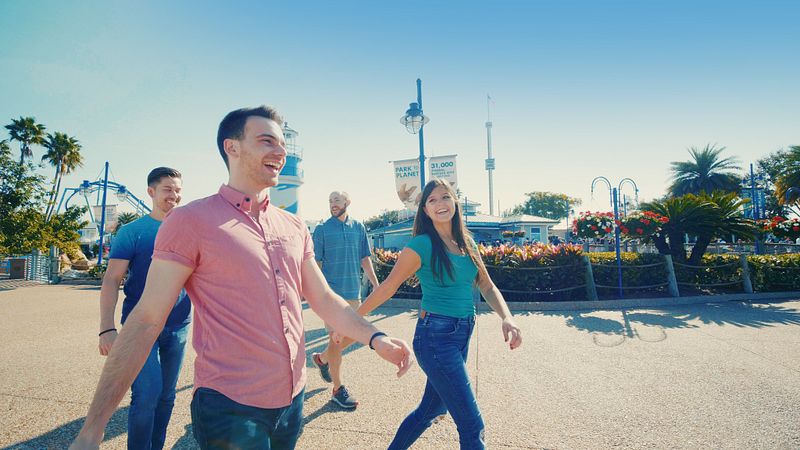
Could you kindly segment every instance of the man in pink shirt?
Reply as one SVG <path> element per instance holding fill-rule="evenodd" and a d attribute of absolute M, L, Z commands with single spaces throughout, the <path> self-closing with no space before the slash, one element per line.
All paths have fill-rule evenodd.
<path fill-rule="evenodd" d="M 277 184 L 286 155 L 281 116 L 272 107 L 262 107 L 232 111 L 220 123 L 217 140 L 219 151 L 229 170 L 229 180 L 218 193 L 173 210 L 164 221 L 157 235 L 153 259 L 142 297 L 120 333 L 106 363 L 85 422 L 72 448 L 98 448 L 108 421 L 141 367 L 180 291 L 184 285 L 195 307 L 193 345 L 196 351 L 194 395 L 191 407 L 194 435 L 202 449 L 293 449 L 302 424 L 302 409 L 306 372 L 301 298 L 305 298 L 316 313 L 340 333 L 372 347 L 380 356 L 398 367 L 398 377 L 406 372 L 411 362 L 410 349 L 404 341 L 388 337 L 358 315 L 329 288 L 316 263 L 311 238 L 303 221 L 269 203 L 268 188 Z"/>

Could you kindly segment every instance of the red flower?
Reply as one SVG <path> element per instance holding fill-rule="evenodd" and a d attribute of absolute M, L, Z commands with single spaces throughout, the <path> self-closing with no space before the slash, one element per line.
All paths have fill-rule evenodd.
<path fill-rule="evenodd" d="M 793 226 L 793 231 L 800 231 L 800 226 Z"/>
<path fill-rule="evenodd" d="M 642 221 L 645 225 L 649 225 L 650 224 L 650 220 L 646 219 L 643 219 Z"/>
<path fill-rule="evenodd" d="M 607 233 L 612 231 L 612 228 L 608 227 L 610 228 L 605 228 L 605 230 Z"/>
<path fill-rule="evenodd" d="M 643 234 L 644 232 L 645 231 L 641 228 L 637 228 L 636 231 L 639 234 Z"/>
<path fill-rule="evenodd" d="M 593 225 L 591 225 L 591 230 L 597 230 L 598 228 L 597 226 Z"/>

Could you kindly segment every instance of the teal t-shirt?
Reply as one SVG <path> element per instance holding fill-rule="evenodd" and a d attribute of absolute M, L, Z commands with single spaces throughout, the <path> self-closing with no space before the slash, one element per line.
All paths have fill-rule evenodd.
<path fill-rule="evenodd" d="M 447 252 L 449 258 L 453 265 L 453 279 L 451 279 L 444 267 L 441 281 L 435 278 L 432 268 L 432 246 L 430 237 L 426 233 L 413 237 L 406 246 L 418 254 L 421 260 L 421 266 L 416 273 L 422 288 L 422 309 L 432 313 L 461 318 L 472 316 L 475 312 L 472 295 L 472 289 L 478 270 L 469 255 L 457 255 Z"/>

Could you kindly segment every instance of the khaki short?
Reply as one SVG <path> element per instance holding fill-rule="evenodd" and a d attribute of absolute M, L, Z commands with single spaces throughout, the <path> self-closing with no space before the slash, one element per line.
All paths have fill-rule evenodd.
<path fill-rule="evenodd" d="M 361 305 L 361 301 L 359 300 L 345 300 L 350 306 L 352 309 L 357 310 L 360 305 Z M 331 329 L 327 323 L 325 324 L 325 328 L 330 334 L 331 330 Z"/>

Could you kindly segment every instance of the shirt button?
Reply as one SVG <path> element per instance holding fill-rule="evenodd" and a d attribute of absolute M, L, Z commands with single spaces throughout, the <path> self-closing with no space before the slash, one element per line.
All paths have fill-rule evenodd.
<path fill-rule="evenodd" d="M 285 331 L 284 329 L 285 334 L 288 334 L 289 332 L 289 328 L 285 328 Z"/>
<path fill-rule="evenodd" d="M 279 268 L 278 270 L 277 268 L 275 271 L 276 274 L 279 274 L 280 272 Z"/>
<path fill-rule="evenodd" d="M 285 301 L 282 300 L 280 303 L 281 305 L 285 305 Z"/>

